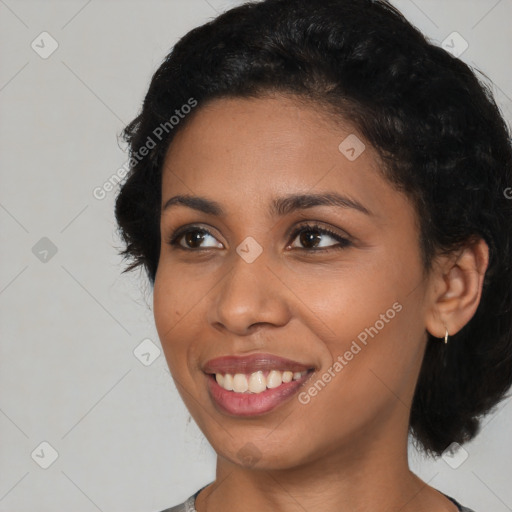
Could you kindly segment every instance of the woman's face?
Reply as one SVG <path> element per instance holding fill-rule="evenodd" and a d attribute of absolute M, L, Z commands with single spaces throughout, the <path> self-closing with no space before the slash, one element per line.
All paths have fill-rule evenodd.
<path fill-rule="evenodd" d="M 409 200 L 380 176 L 377 154 L 348 123 L 343 130 L 313 106 L 303 106 L 287 96 L 257 99 L 220 99 L 201 107 L 183 130 L 176 135 L 165 159 L 162 184 L 162 207 L 176 196 L 196 197 L 216 204 L 216 209 L 198 201 L 187 204 L 175 198 L 161 213 L 161 251 L 154 289 L 154 311 L 156 326 L 171 372 L 185 405 L 218 454 L 236 464 L 266 468 L 289 468 L 329 456 L 362 455 L 361 447 L 402 447 L 406 439 L 409 409 L 426 342 L 425 323 L 429 281 L 423 276 L 415 211 Z M 238 360 L 221 360 L 217 367 L 207 362 L 226 356 L 240 356 Z M 325 201 L 324 194 L 338 195 L 338 201 Z M 313 370 L 301 377 L 295 373 L 302 368 Z M 228 390 L 217 383 L 213 370 L 222 375 L 219 379 Z M 298 363 L 274 360 L 269 355 Z"/>

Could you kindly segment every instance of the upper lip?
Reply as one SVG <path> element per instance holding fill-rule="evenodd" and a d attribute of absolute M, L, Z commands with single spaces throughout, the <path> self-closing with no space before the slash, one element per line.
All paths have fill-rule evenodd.
<path fill-rule="evenodd" d="M 276 370 L 298 372 L 314 369 L 312 365 L 303 364 L 289 359 L 265 353 L 258 353 L 245 356 L 235 356 L 231 355 L 218 357 L 207 361 L 203 367 L 204 372 L 210 374 L 222 373 L 220 374 L 252 373 L 261 370 Z"/>

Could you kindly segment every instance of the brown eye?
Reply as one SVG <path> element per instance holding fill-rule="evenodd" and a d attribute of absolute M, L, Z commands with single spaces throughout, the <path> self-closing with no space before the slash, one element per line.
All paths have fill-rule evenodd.
<path fill-rule="evenodd" d="M 201 244 L 205 237 L 204 232 L 198 231 L 200 230 L 196 230 L 194 231 L 190 231 L 186 232 L 182 238 L 185 242 L 188 247 L 196 248 L 201 245 Z"/>
<path fill-rule="evenodd" d="M 308 247 L 312 246 L 316 247 L 321 240 L 322 234 L 318 230 L 308 229 L 309 230 L 304 230 L 300 233 L 299 238 L 300 242 L 303 246 Z"/>
<path fill-rule="evenodd" d="M 340 249 L 351 245 L 350 240 L 332 231 L 317 225 L 303 225 L 296 229 L 291 236 L 292 240 L 297 239 L 300 244 L 299 247 L 292 245 L 288 247 L 297 248 L 301 249 L 301 245 L 305 250 L 318 251 L 334 249 Z M 332 244 L 327 243 L 329 238 L 337 243 Z"/>
<path fill-rule="evenodd" d="M 223 248 L 222 244 L 218 242 L 217 245 L 201 245 L 210 239 L 214 241 L 217 239 L 207 230 L 203 228 L 191 227 L 185 229 L 180 229 L 173 233 L 168 241 L 169 244 L 178 248 L 186 250 L 192 250 L 216 248 Z"/>

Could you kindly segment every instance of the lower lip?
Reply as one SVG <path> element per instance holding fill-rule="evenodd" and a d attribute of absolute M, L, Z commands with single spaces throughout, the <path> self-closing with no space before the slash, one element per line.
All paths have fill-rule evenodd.
<path fill-rule="evenodd" d="M 295 394 L 305 381 L 307 381 L 313 372 L 312 370 L 305 375 L 297 380 L 282 384 L 276 388 L 266 390 L 260 393 L 238 393 L 226 390 L 217 383 L 214 375 L 209 374 L 207 377 L 210 395 L 214 401 L 223 412 L 233 415 L 246 417 L 264 414 L 273 410 L 282 404 Z"/>

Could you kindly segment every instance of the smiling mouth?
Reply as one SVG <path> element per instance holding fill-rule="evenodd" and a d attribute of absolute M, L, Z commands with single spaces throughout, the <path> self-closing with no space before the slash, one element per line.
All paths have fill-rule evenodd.
<path fill-rule="evenodd" d="M 297 372 L 274 370 L 259 370 L 250 374 L 206 374 L 210 397 L 220 412 L 234 417 L 255 417 L 267 414 L 288 402 L 313 375 L 314 369 Z M 235 389 L 225 389 L 226 385 Z"/>
<path fill-rule="evenodd" d="M 311 363 L 303 363 L 268 353 L 258 353 L 243 356 L 235 355 L 228 355 L 209 360 L 201 368 L 204 373 L 210 397 L 219 412 L 239 417 L 244 417 L 262 415 L 271 411 L 289 401 L 312 375 L 316 371 Z"/>
<path fill-rule="evenodd" d="M 308 370 L 293 372 L 289 370 L 259 370 L 252 373 L 219 373 L 211 374 L 215 379 L 218 385 L 227 391 L 231 391 L 235 393 L 254 394 L 258 394 L 270 389 L 275 389 L 293 381 L 298 381 L 314 370 L 312 368 Z"/>

